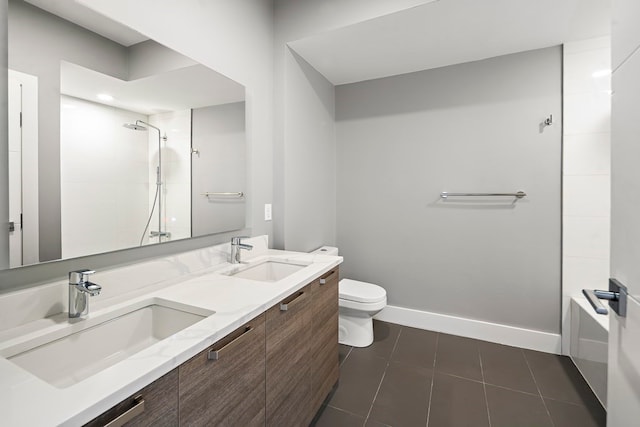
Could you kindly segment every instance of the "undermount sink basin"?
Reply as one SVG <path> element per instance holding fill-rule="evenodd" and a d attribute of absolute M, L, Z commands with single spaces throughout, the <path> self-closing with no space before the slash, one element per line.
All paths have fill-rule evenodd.
<path fill-rule="evenodd" d="M 69 387 L 177 333 L 214 313 L 212 311 L 162 300 L 154 300 L 144 305 L 138 305 L 123 313 L 118 313 L 116 317 L 110 316 L 95 324 L 7 358 L 12 362 L 52 385 L 61 388 Z M 75 329 L 76 324 L 69 326 L 71 330 Z"/>
<path fill-rule="evenodd" d="M 247 266 L 237 267 L 232 270 L 223 274 L 225 274 L 233 277 L 266 282 L 275 282 L 281 280 L 302 269 L 311 264 L 310 263 L 298 262 L 293 262 L 281 260 L 267 260 L 257 264 Z"/>

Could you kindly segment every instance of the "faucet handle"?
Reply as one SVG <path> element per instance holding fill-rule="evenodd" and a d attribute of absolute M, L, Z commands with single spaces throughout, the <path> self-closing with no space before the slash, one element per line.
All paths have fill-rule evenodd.
<path fill-rule="evenodd" d="M 238 245 L 236 244 L 240 244 L 242 239 L 246 239 L 251 237 L 249 236 L 236 236 L 231 238 L 231 244 Z"/>
<path fill-rule="evenodd" d="M 88 280 L 88 276 L 95 273 L 95 270 L 83 269 L 82 270 L 78 270 L 70 272 L 69 273 L 69 283 L 75 285 L 86 282 Z"/>

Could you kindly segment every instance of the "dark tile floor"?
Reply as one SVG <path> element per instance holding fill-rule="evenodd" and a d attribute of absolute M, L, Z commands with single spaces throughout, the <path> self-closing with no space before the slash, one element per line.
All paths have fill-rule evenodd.
<path fill-rule="evenodd" d="M 606 413 L 588 387 L 569 358 L 466 338 L 374 321 L 375 342 L 368 348 L 354 348 L 340 345 L 341 368 L 339 384 L 316 421 L 316 427 L 364 426 L 368 427 L 405 426 L 454 427 L 458 426 L 521 427 L 537 426 L 564 427 L 593 427 L 605 426 Z"/>

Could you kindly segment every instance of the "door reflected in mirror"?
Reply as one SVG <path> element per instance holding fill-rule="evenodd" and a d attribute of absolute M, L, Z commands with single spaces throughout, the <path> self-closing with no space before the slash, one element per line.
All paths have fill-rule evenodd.
<path fill-rule="evenodd" d="M 9 69 L 33 86 L 18 81 L 15 91 L 10 91 L 10 118 L 22 116 L 22 127 L 10 150 L 22 152 L 11 157 L 11 221 L 18 225 L 10 235 L 10 267 L 58 259 L 64 259 L 239 229 L 245 226 L 245 92 L 243 86 L 177 52 L 145 38 L 129 45 L 111 40 L 21 0 L 10 0 L 8 17 L 9 37 Z"/>

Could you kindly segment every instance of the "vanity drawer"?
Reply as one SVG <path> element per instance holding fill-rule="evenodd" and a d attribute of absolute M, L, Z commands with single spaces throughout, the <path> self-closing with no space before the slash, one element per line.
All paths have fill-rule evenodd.
<path fill-rule="evenodd" d="M 106 426 L 112 427 L 123 426 L 159 426 L 166 427 L 178 425 L 178 369 L 174 369 L 138 392 L 132 395 L 86 424 L 91 427 Z"/>
<path fill-rule="evenodd" d="M 308 425 L 311 413 L 311 342 L 313 338 L 311 334 L 312 301 L 311 284 L 294 293 L 271 308 L 266 313 L 266 426 L 279 426 L 287 425 L 296 426 Z"/>
<path fill-rule="evenodd" d="M 265 416 L 265 315 L 262 314 L 251 321 L 245 324 L 180 366 L 179 392 L 180 426 L 263 426 Z"/>

